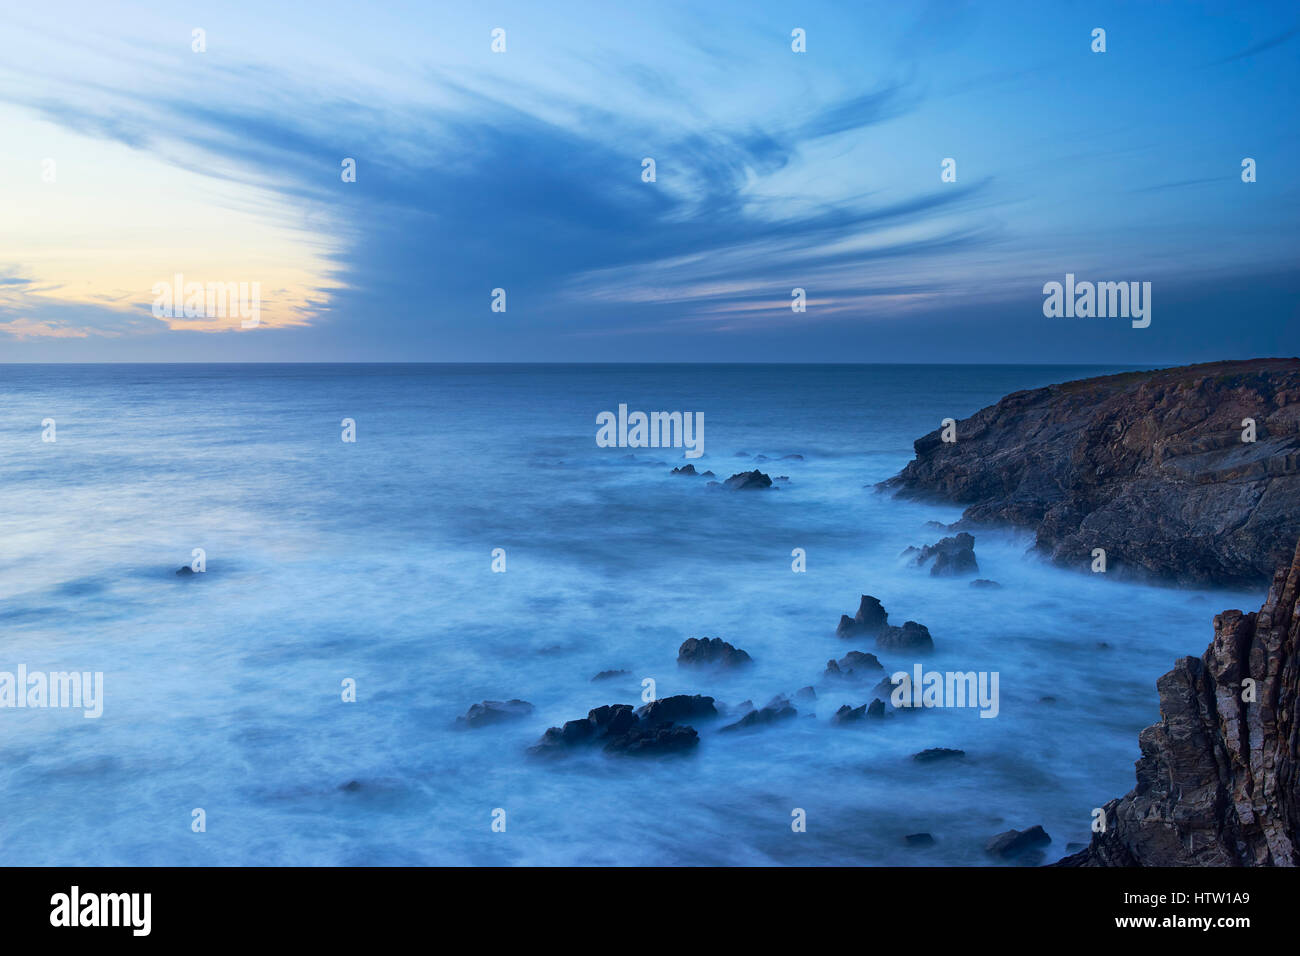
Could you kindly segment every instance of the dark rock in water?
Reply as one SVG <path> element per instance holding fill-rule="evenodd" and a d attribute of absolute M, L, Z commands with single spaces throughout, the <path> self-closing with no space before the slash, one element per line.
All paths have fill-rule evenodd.
<path fill-rule="evenodd" d="M 803 461 L 804 457 L 799 454 L 789 454 L 785 455 L 778 459 L 784 461 L 788 460 L 799 461 Z"/>
<path fill-rule="evenodd" d="M 946 531 L 950 529 L 948 525 L 939 521 L 929 520 L 924 523 L 923 527 L 931 529 Z"/>
<path fill-rule="evenodd" d="M 767 455 L 759 454 L 754 456 L 753 460 L 757 462 L 765 462 L 770 460 Z"/>
<path fill-rule="evenodd" d="M 1039 701 L 1043 703 L 1055 703 L 1057 699 L 1053 696 L 1047 695 L 1049 696 L 1043 696 L 1039 698 Z"/>
<path fill-rule="evenodd" d="M 860 721 L 865 719 L 867 704 L 854 708 L 846 704 L 841 706 L 831 718 L 831 724 L 837 726 Z"/>
<path fill-rule="evenodd" d="M 873 689 L 873 693 L 884 695 L 887 698 L 891 696 L 896 688 L 892 681 L 891 677 L 887 676 L 878 683 Z"/>
<path fill-rule="evenodd" d="M 869 676 L 873 676 L 873 672 L 884 670 L 883 666 L 873 654 L 856 651 L 851 651 L 838 661 L 832 660 L 828 661 L 824 676 L 830 678 L 864 679 Z"/>
<path fill-rule="evenodd" d="M 755 709 L 752 700 L 747 699 L 736 706 L 736 713 L 747 713 Z"/>
<path fill-rule="evenodd" d="M 677 753 L 690 750 L 698 745 L 698 733 L 691 727 L 669 723 L 649 726 L 639 726 L 622 735 L 610 739 L 603 749 L 607 752 L 632 756 Z"/>
<path fill-rule="evenodd" d="M 843 704 L 831 718 L 831 722 L 834 726 L 860 722 L 869 719 L 881 719 L 885 717 L 884 703 L 878 699 L 855 708 Z"/>
<path fill-rule="evenodd" d="M 194 576 L 196 574 L 190 565 L 186 565 L 178 569 L 175 573 L 177 576 L 186 577 Z"/>
<path fill-rule="evenodd" d="M 362 784 L 357 780 L 353 779 L 339 786 L 338 790 L 351 793 L 360 791 L 362 788 Z"/>
<path fill-rule="evenodd" d="M 701 477 L 715 477 L 715 473 L 711 470 L 707 470 L 701 473 Z"/>
<path fill-rule="evenodd" d="M 599 672 L 591 680 L 595 682 L 607 680 L 628 675 L 630 671 L 619 669 L 612 669 Z"/>
<path fill-rule="evenodd" d="M 1088 845 L 1086 844 L 1075 842 L 1067 842 L 1066 849 L 1067 853 L 1073 853 L 1083 849 Z"/>
<path fill-rule="evenodd" d="M 673 468 L 671 474 L 676 475 L 696 476 L 698 474 L 693 464 L 687 464 L 683 466 Z"/>
<path fill-rule="evenodd" d="M 752 658 L 744 651 L 719 638 L 690 638 L 679 647 L 677 662 L 679 666 L 708 666 L 715 665 L 725 668 L 733 668 L 752 663 Z"/>
<path fill-rule="evenodd" d="M 964 757 L 965 753 L 963 750 L 946 748 L 929 748 L 913 755 L 913 759 L 918 762 L 927 763 Z"/>
<path fill-rule="evenodd" d="M 1229 361 L 1097 377 L 1015 393 L 957 423 L 958 443 L 944 443 L 938 429 L 915 441 L 916 459 L 882 486 L 909 497 L 937 496 L 966 505 L 963 522 L 1006 523 L 1035 529 L 1037 549 L 1059 565 L 1087 570 L 1094 547 L 1105 548 L 1110 574 L 1128 568 L 1186 584 L 1261 586 L 1288 560 L 1300 530 L 1300 358 Z M 1255 421 L 1255 442 L 1242 442 L 1243 419 Z"/>
<path fill-rule="evenodd" d="M 668 723 L 690 719 L 710 718 L 718 715 L 714 698 L 701 695 L 678 695 L 650 701 L 636 712 L 643 722 L 651 724 Z"/>
<path fill-rule="evenodd" d="M 987 853 L 1005 858 L 1014 858 L 1033 848 L 1049 844 L 1052 840 L 1040 824 L 1022 831 L 1013 829 L 999 834 L 989 840 L 985 848 Z"/>
<path fill-rule="evenodd" d="M 1002 585 L 995 581 L 987 579 L 977 579 L 970 582 L 971 587 L 983 589 L 1001 589 Z"/>
<path fill-rule="evenodd" d="M 914 621 L 906 621 L 902 627 L 886 625 L 876 639 L 877 647 L 924 652 L 932 651 L 934 646 L 928 628 Z"/>
<path fill-rule="evenodd" d="M 955 536 L 944 538 L 932 545 L 925 545 L 916 555 L 913 562 L 918 566 L 924 566 L 926 562 L 933 560 L 930 570 L 931 576 L 955 576 L 978 572 L 978 566 L 974 552 L 974 536 L 963 531 Z"/>
<path fill-rule="evenodd" d="M 853 618 L 842 615 L 837 630 L 837 635 L 845 637 L 878 635 L 887 625 L 887 613 L 878 599 L 869 595 L 861 595 L 859 608 Z"/>
<path fill-rule="evenodd" d="M 799 689 L 795 694 L 795 699 L 801 701 L 815 701 L 817 698 L 815 688 L 810 685 Z"/>
<path fill-rule="evenodd" d="M 720 732 L 726 732 L 754 728 L 797 716 L 797 710 L 784 695 L 778 695 L 762 708 L 748 712 L 744 717 L 732 724 L 722 727 Z"/>
<path fill-rule="evenodd" d="M 1300 544 L 1288 564 L 1278 568 L 1264 604 L 1257 614 L 1228 609 L 1213 618 L 1214 639 L 1200 658 L 1184 657 L 1157 681 L 1161 720 L 1139 734 L 1141 756 L 1136 765 L 1136 787 L 1122 798 L 1104 804 L 1106 831 L 1094 834 L 1088 848 L 1053 865 L 1062 866 L 1300 866 L 1300 644 Z"/>
<path fill-rule="evenodd" d="M 724 482 L 725 487 L 732 490 L 760 490 L 770 488 L 772 484 L 771 477 L 756 469 L 751 471 L 734 474 Z"/>
<path fill-rule="evenodd" d="M 674 723 L 640 719 L 629 704 L 608 705 L 591 710 L 585 720 L 570 720 L 561 727 L 551 727 L 527 753 L 534 756 L 557 756 L 576 749 L 602 744 L 605 752 L 636 756 L 684 752 L 698 745 L 698 733 L 691 727 Z"/>
<path fill-rule="evenodd" d="M 934 844 L 934 839 L 930 833 L 926 832 L 905 835 L 904 840 L 910 846 L 929 846 Z"/>
<path fill-rule="evenodd" d="M 774 481 L 788 482 L 790 480 L 788 476 L 779 475 L 774 477 Z"/>
<path fill-rule="evenodd" d="M 457 718 L 456 723 L 463 728 L 475 728 L 521 718 L 529 715 L 535 710 L 531 703 L 517 698 L 505 702 L 488 700 L 472 705 L 464 716 Z"/>

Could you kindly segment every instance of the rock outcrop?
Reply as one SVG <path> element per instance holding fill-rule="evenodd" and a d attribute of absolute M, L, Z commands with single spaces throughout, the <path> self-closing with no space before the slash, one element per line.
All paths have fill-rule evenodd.
<path fill-rule="evenodd" d="M 716 666 L 727 668 L 739 667 L 751 663 L 752 659 L 748 653 L 719 638 L 692 638 L 680 644 L 677 660 L 678 666 Z"/>
<path fill-rule="evenodd" d="M 637 756 L 676 753 L 692 750 L 698 745 L 698 734 L 692 727 L 668 721 L 658 721 L 652 716 L 640 717 L 629 704 L 617 704 L 599 707 L 589 711 L 587 718 L 568 721 L 561 727 L 551 727 L 528 752 L 532 756 L 551 757 L 600 744 L 607 753 Z"/>
<path fill-rule="evenodd" d="M 459 728 L 475 728 L 523 718 L 531 714 L 534 709 L 532 704 L 519 698 L 506 701 L 487 700 L 472 705 L 464 716 L 457 717 L 456 722 Z"/>
<path fill-rule="evenodd" d="M 1300 533 L 1300 359 L 1260 359 L 1206 364 L 1085 379 L 1012 394 L 956 424 L 956 442 L 943 442 L 938 429 L 915 441 L 916 459 L 880 487 L 913 497 L 933 496 L 967 505 L 961 524 L 1007 523 L 1036 529 L 1036 547 L 1060 565 L 1088 568 L 1094 548 L 1105 549 L 1109 570 L 1132 569 L 1180 583 L 1258 586 L 1267 581 Z"/>
<path fill-rule="evenodd" d="M 1214 639 L 1201 658 L 1185 657 L 1157 681 L 1162 720 L 1139 734 L 1141 756 L 1136 765 L 1137 786 L 1125 796 L 1105 804 L 1106 831 L 1095 834 L 1087 848 L 1054 864 L 1060 866 L 1293 866 L 1300 862 L 1300 639 L 1300 548 L 1298 544 L 1290 563 L 1276 572 L 1265 604 L 1257 614 L 1228 610 L 1214 617 Z"/>
<path fill-rule="evenodd" d="M 966 574 L 977 573 L 979 569 L 974 552 L 974 538 L 970 533 L 962 532 L 954 536 L 944 538 L 932 545 L 927 545 L 917 551 L 913 563 L 919 567 L 931 561 L 930 572 L 931 576 L 957 576 Z"/>
<path fill-rule="evenodd" d="M 723 483 L 726 488 L 732 490 L 762 490 L 770 488 L 772 484 L 771 477 L 756 469 L 751 471 L 734 474 Z"/>

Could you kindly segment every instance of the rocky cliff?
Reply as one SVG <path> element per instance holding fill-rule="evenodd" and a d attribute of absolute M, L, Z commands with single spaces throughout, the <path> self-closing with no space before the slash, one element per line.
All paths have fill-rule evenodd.
<path fill-rule="evenodd" d="M 1060 861 L 1057 866 L 1293 866 L 1300 862 L 1300 548 L 1298 544 L 1290 563 L 1276 572 L 1266 602 L 1257 614 L 1228 610 L 1214 617 L 1214 640 L 1201 658 L 1183 658 L 1157 682 L 1162 720 L 1139 734 L 1141 756 L 1136 765 L 1137 786 L 1124 797 L 1105 804 L 1107 829 L 1094 835 L 1088 848 Z"/>
<path fill-rule="evenodd" d="M 1105 549 L 1108 571 L 1137 570 L 1179 583 L 1260 585 L 1266 581 L 1300 535 L 1300 359 L 1268 359 L 1217 363 L 1099 377 L 1015 393 L 955 424 L 955 442 L 943 442 L 940 429 L 915 441 L 916 459 L 881 487 L 909 496 L 935 496 L 967 505 L 961 524 L 1008 523 L 1035 528 L 1038 548 L 1059 564 L 1089 569 L 1094 548 Z M 1252 437 L 1244 420 L 1254 421 Z"/>

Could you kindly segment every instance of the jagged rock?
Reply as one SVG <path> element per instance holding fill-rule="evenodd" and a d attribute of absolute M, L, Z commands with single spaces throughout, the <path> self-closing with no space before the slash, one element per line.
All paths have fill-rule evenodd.
<path fill-rule="evenodd" d="M 1098 377 L 1011 394 L 956 424 L 957 443 L 943 443 L 938 429 L 915 441 L 916 459 L 882 486 L 908 496 L 937 496 L 966 505 L 963 523 L 1011 523 L 1036 529 L 1036 547 L 1057 564 L 1087 569 L 1094 547 L 1106 549 L 1109 572 L 1131 568 L 1182 583 L 1257 586 L 1269 580 L 1275 568 L 1287 560 L 1300 528 L 1300 358 L 1223 362 Z M 1242 442 L 1243 419 L 1254 419 L 1256 442 Z"/>
<path fill-rule="evenodd" d="M 1058 866 L 1295 866 L 1300 863 L 1300 651 L 1300 548 L 1298 544 L 1289 564 L 1278 569 L 1260 612 L 1225 611 L 1214 618 L 1214 640 L 1200 658 L 1185 657 L 1157 681 L 1161 720 L 1139 734 L 1141 756 L 1136 765 L 1136 786 L 1126 796 L 1103 805 L 1107 829 L 1094 835 L 1087 849 L 1058 862 Z M 1253 699 L 1245 686 L 1246 679 L 1254 682 Z"/>
<path fill-rule="evenodd" d="M 970 586 L 974 588 L 985 589 L 1001 589 L 1002 585 L 996 581 L 985 579 L 977 579 L 970 582 Z"/>
<path fill-rule="evenodd" d="M 859 608 L 853 618 L 842 615 L 836 632 L 839 637 L 876 636 L 887 626 L 887 613 L 878 599 L 869 595 L 861 595 Z"/>
<path fill-rule="evenodd" d="M 702 472 L 700 476 L 703 477 L 715 477 L 715 473 L 711 470 L 707 470 Z"/>
<path fill-rule="evenodd" d="M 883 670 L 883 666 L 873 654 L 856 651 L 851 651 L 838 661 L 828 660 L 824 676 L 829 678 L 863 679 L 877 671 Z"/>
<path fill-rule="evenodd" d="M 653 724 L 716 717 L 718 714 L 713 697 L 700 695 L 676 695 L 651 701 L 635 712 L 642 720 Z"/>
<path fill-rule="evenodd" d="M 719 638 L 692 638 L 685 641 L 679 648 L 677 662 L 679 666 L 710 666 L 714 665 L 725 668 L 734 668 L 749 664 L 752 660 L 748 653 Z"/>
<path fill-rule="evenodd" d="M 457 725 L 463 728 L 475 728 L 522 718 L 531 714 L 534 709 L 532 704 L 519 698 L 505 701 L 486 700 L 471 706 L 465 715 L 456 719 Z"/>
<path fill-rule="evenodd" d="M 965 752 L 959 749 L 941 748 L 929 748 L 913 755 L 913 759 L 918 762 L 927 763 L 959 758 L 965 756 Z"/>
<path fill-rule="evenodd" d="M 902 627 L 887 625 L 883 628 L 876 640 L 877 647 L 924 652 L 932 651 L 934 646 L 928 628 L 914 621 L 906 621 Z"/>
<path fill-rule="evenodd" d="M 693 476 L 697 476 L 698 474 L 693 464 L 687 464 L 683 466 L 673 468 L 671 474 L 676 475 Z"/>
<path fill-rule="evenodd" d="M 815 688 L 810 685 L 799 689 L 795 694 L 795 699 L 801 701 L 815 701 L 817 698 Z"/>
<path fill-rule="evenodd" d="M 619 669 L 603 670 L 592 677 L 592 682 L 596 682 L 613 679 L 619 677 L 628 675 L 630 671 Z"/>
<path fill-rule="evenodd" d="M 781 720 L 792 718 L 797 715 L 797 710 L 784 695 L 778 695 L 762 708 L 748 712 L 739 720 L 721 728 L 720 732 L 727 732 L 753 728 L 769 724 Z"/>
<path fill-rule="evenodd" d="M 636 727 L 624 734 L 613 738 L 606 744 L 604 750 L 609 753 L 617 753 L 633 756 L 685 752 L 698 745 L 698 733 L 690 726 L 678 725 L 670 723 Z"/>
<path fill-rule="evenodd" d="M 641 720 L 629 704 L 605 705 L 590 711 L 586 719 L 568 721 L 561 727 L 550 727 L 538 742 L 528 750 L 529 755 L 553 757 L 577 749 L 603 743 L 605 752 L 629 755 L 648 755 L 680 752 L 694 748 L 698 743 L 698 733 L 690 726 L 652 720 Z"/>
<path fill-rule="evenodd" d="M 987 853 L 1005 858 L 1014 858 L 1033 848 L 1042 846 L 1051 842 L 1050 836 L 1046 833 L 1041 825 L 1036 825 L 1023 831 L 1013 829 L 999 834 L 989 840 L 985 848 Z"/>
<path fill-rule="evenodd" d="M 770 488 L 772 484 L 771 477 L 756 469 L 751 471 L 734 474 L 723 483 L 726 488 L 733 490 L 760 490 Z"/>
<path fill-rule="evenodd" d="M 854 708 L 846 704 L 841 706 L 831 718 L 831 722 L 834 726 L 860 722 L 866 719 L 879 719 L 885 716 L 884 704 L 881 700 L 877 699 Z"/>
<path fill-rule="evenodd" d="M 962 532 L 954 536 L 944 538 L 932 545 L 926 545 L 916 553 L 914 564 L 919 567 L 933 560 L 930 570 L 931 576 L 955 576 L 978 572 L 978 566 L 974 552 L 974 536 L 968 533 Z"/>

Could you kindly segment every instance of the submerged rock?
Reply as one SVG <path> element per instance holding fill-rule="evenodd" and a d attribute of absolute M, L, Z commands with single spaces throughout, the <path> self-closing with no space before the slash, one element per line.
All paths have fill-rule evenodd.
<path fill-rule="evenodd" d="M 635 712 L 644 721 L 655 724 L 694 719 L 709 718 L 719 716 L 713 697 L 700 695 L 677 695 L 651 701 Z"/>
<path fill-rule="evenodd" d="M 977 579 L 970 582 L 970 587 L 981 589 L 1001 589 L 1002 585 L 996 581 L 985 579 Z"/>
<path fill-rule="evenodd" d="M 716 666 L 724 668 L 734 668 L 750 664 L 753 660 L 748 653 L 719 638 L 692 638 L 685 641 L 679 648 L 677 662 L 679 666 Z"/>
<path fill-rule="evenodd" d="M 904 836 L 904 841 L 910 846 L 926 846 L 933 845 L 935 841 L 931 834 L 926 831 L 921 833 L 909 834 Z"/>
<path fill-rule="evenodd" d="M 465 715 L 456 719 L 457 725 L 463 728 L 475 728 L 522 718 L 531 714 L 534 709 L 532 704 L 519 698 L 505 701 L 486 700 L 471 706 Z"/>
<path fill-rule="evenodd" d="M 943 748 L 929 748 L 913 755 L 913 761 L 927 763 L 960 758 L 965 756 L 965 752 L 959 749 Z"/>
<path fill-rule="evenodd" d="M 831 718 L 831 724 L 836 725 L 842 725 L 860 722 L 869 719 L 881 719 L 885 717 L 885 710 L 883 701 L 876 699 L 869 703 L 853 708 L 846 704 L 841 706 Z"/>
<path fill-rule="evenodd" d="M 748 712 L 740 720 L 721 728 L 720 732 L 727 732 L 758 727 L 797 716 L 797 710 L 784 695 L 778 695 L 762 708 Z"/>
<path fill-rule="evenodd" d="M 1027 851 L 1050 843 L 1051 839 L 1040 824 L 1022 831 L 1013 829 L 999 834 L 989 840 L 985 847 L 986 853 L 1005 858 L 1014 858 Z"/>
<path fill-rule="evenodd" d="M 876 640 L 877 646 L 883 648 L 924 652 L 933 651 L 934 644 L 927 627 L 909 619 L 900 627 L 887 625 L 882 630 Z"/>
<path fill-rule="evenodd" d="M 196 573 L 191 566 L 186 565 L 179 568 L 175 573 L 177 576 L 186 577 L 194 576 Z"/>
<path fill-rule="evenodd" d="M 734 474 L 723 483 L 726 488 L 733 490 L 760 490 L 770 488 L 772 484 L 772 478 L 756 469 L 751 471 Z"/>
<path fill-rule="evenodd" d="M 676 724 L 670 721 L 642 720 L 628 704 L 604 705 L 589 711 L 587 718 L 569 721 L 562 726 L 549 728 L 538 742 L 528 750 L 529 755 L 551 757 L 601 744 L 605 752 L 636 756 L 684 752 L 698 745 L 698 733 L 690 726 Z"/>
<path fill-rule="evenodd" d="M 883 670 L 883 666 L 873 654 L 856 651 L 851 651 L 838 661 L 834 660 L 828 660 L 824 676 L 829 678 L 864 679 L 869 676 L 874 676 L 874 672 Z"/>
<path fill-rule="evenodd" d="M 944 538 L 932 545 L 926 545 L 916 553 L 914 564 L 919 567 L 933 560 L 930 570 L 931 576 L 956 576 L 978 572 L 979 568 L 974 553 L 974 536 L 963 531 L 955 536 Z"/>
<path fill-rule="evenodd" d="M 630 671 L 621 669 L 603 670 L 592 677 L 591 682 L 596 682 L 618 678 L 630 674 Z"/>

